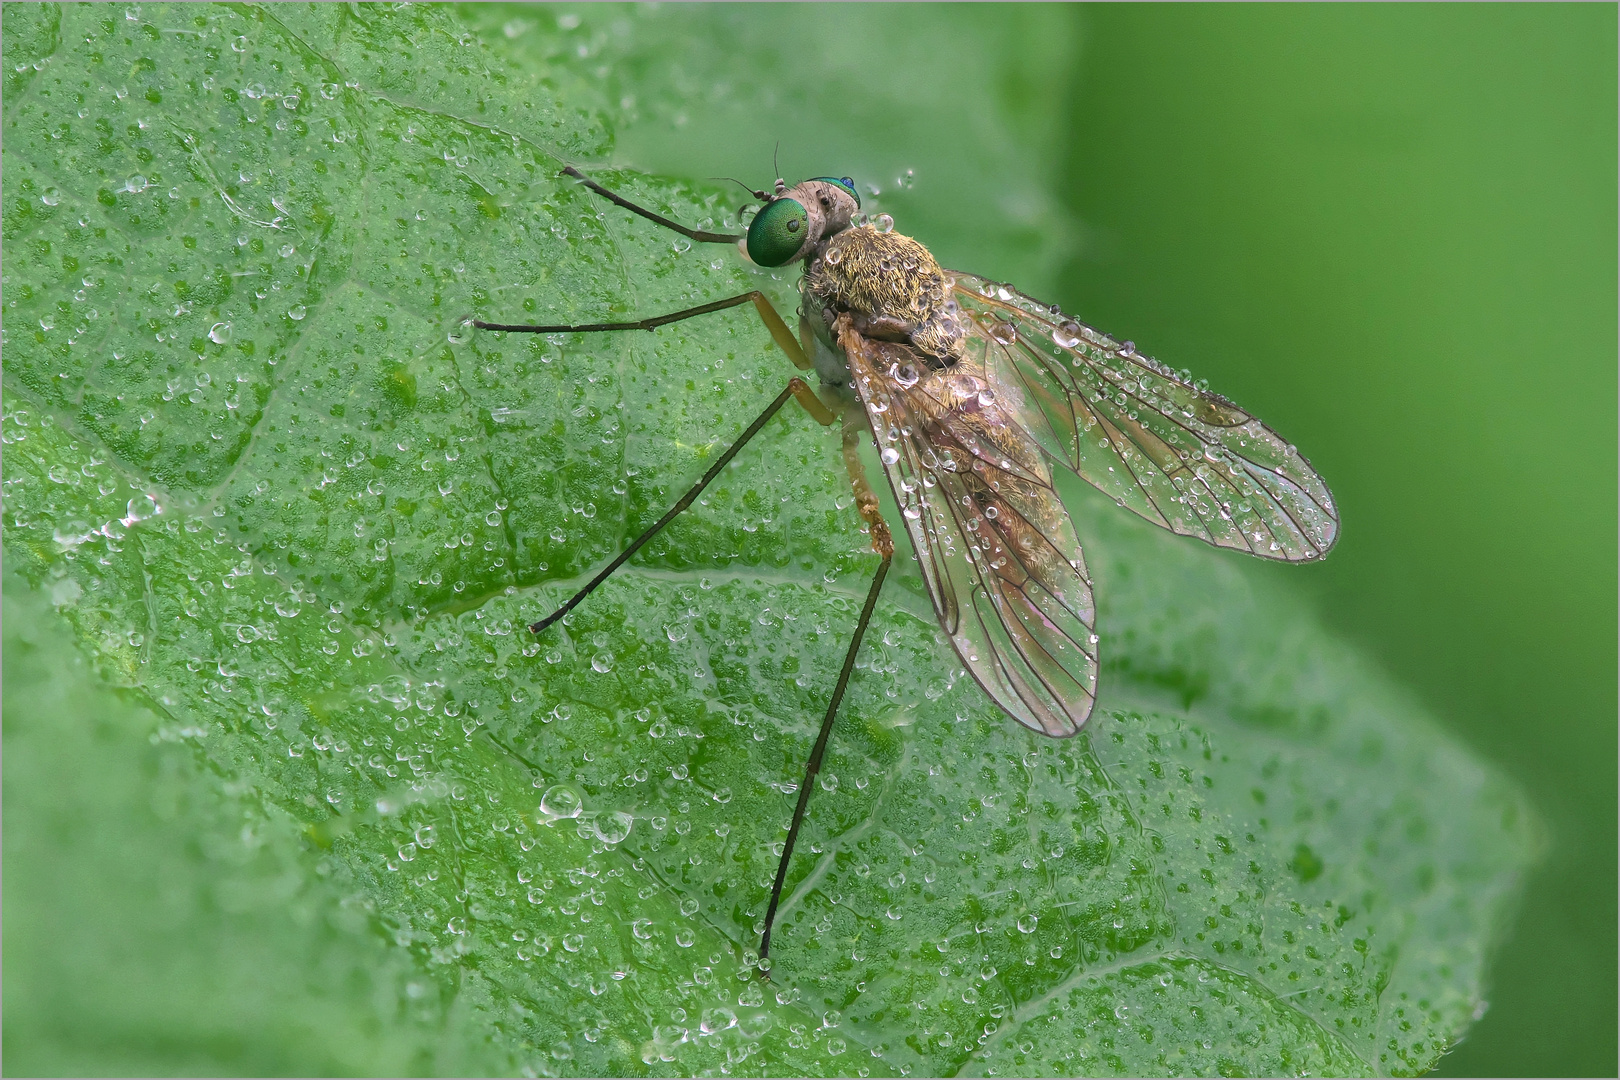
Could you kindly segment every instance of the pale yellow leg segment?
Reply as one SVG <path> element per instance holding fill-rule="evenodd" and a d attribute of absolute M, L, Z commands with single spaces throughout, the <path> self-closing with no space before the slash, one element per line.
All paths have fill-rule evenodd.
<path fill-rule="evenodd" d="M 796 400 L 812 418 L 825 427 L 833 425 L 838 418 L 819 398 L 812 389 L 801 379 L 795 377 L 789 380 L 788 387 Z"/>
<path fill-rule="evenodd" d="M 881 514 L 879 501 L 869 482 L 858 452 L 862 428 L 845 412 L 842 441 L 842 454 L 851 482 L 858 513 L 868 523 L 873 550 L 886 559 L 893 555 L 894 545 L 890 530 Z"/>
<path fill-rule="evenodd" d="M 777 312 L 769 299 L 762 293 L 757 291 L 752 294 L 753 301 L 762 320 L 776 343 L 799 370 L 810 370 L 813 364 L 806 353 Z"/>

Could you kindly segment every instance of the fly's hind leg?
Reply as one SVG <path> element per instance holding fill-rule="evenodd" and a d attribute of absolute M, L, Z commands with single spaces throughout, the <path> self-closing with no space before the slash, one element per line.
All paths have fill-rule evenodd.
<path fill-rule="evenodd" d="M 858 453 L 864 415 L 859 402 L 846 395 L 840 401 L 842 420 L 842 456 L 851 481 L 857 511 L 868 526 L 873 550 L 882 558 L 870 586 L 817 739 L 810 754 L 768 902 L 760 950 L 762 974 L 769 979 L 768 961 L 772 930 L 797 836 L 802 824 L 817 774 L 822 764 L 833 724 L 850 679 L 858 653 L 894 555 L 893 537 L 881 513 L 879 501 L 869 482 Z M 835 418 L 829 410 L 827 424 Z M 818 401 L 824 412 L 827 406 Z"/>
<path fill-rule="evenodd" d="M 886 559 L 892 556 L 894 549 L 892 535 L 881 513 L 879 500 L 869 481 L 858 451 L 863 428 L 860 422 L 864 417 L 857 402 L 848 402 L 843 412 L 842 455 L 851 483 L 857 511 L 869 528 L 873 550 Z"/>
<path fill-rule="evenodd" d="M 769 980 L 769 952 L 773 927 L 797 837 L 805 817 L 809 800 L 825 755 L 834 721 L 853 672 L 855 662 L 892 560 L 892 542 L 886 551 L 878 546 L 880 537 L 887 543 L 889 534 L 880 517 L 876 517 L 873 529 L 873 541 L 882 558 L 870 586 L 832 694 L 816 741 L 809 757 L 769 898 L 759 952 L 761 974 Z"/>

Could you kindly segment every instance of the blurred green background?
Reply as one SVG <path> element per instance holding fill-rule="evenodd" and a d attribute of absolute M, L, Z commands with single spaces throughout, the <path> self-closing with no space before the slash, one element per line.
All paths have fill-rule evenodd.
<path fill-rule="evenodd" d="M 460 10 L 482 39 L 559 94 L 613 118 L 616 163 L 683 177 L 729 174 L 763 185 L 777 140 L 787 177 L 846 171 L 881 188 L 874 201 L 953 266 L 1007 279 L 1197 375 L 1297 440 L 1339 496 L 1346 528 L 1333 559 L 1312 569 L 1254 566 L 1315 595 L 1326 622 L 1384 665 L 1465 741 L 1523 783 L 1549 824 L 1551 844 L 1496 964 L 1490 1011 L 1440 1069 L 1452 1075 L 1613 1075 L 1616 1069 L 1616 57 L 1615 6 L 923 6 L 814 8 L 727 6 L 628 11 L 598 6 Z M 6 1071 L 168 1071 L 480 1071 L 503 1068 L 461 1018 L 414 996 L 412 978 L 332 896 L 298 879 L 299 841 L 283 822 L 247 820 L 214 780 L 185 779 L 183 756 L 108 721 L 134 706 L 88 686 L 37 596 L 6 607 L 7 942 L 89 934 L 116 963 L 82 976 L 72 1001 L 7 1003 L 6 1039 L 101 1004 L 129 1026 L 31 1032 L 32 1045 L 73 1049 L 59 1060 L 7 1058 Z M 263 852 L 221 877 L 217 852 L 252 828 Z M 16 787 L 15 775 L 74 775 L 87 778 L 70 796 Z M 173 999 L 98 1000 L 96 984 L 168 986 Z M 8 952 L 9 965 L 50 966 L 59 951 Z M 261 1043 L 236 1043 L 244 1015 L 262 1020 Z M 31 840 L 66 834 L 84 841 L 73 851 Z M 145 1065 L 121 1056 L 146 1039 Z M 46 816 L 71 803 L 74 822 Z"/>
<path fill-rule="evenodd" d="M 1187 357 L 1214 386 L 1295 434 L 1340 498 L 1345 533 L 1334 559 L 1298 580 L 1318 594 L 1324 618 L 1382 662 L 1462 738 L 1523 782 L 1550 822 L 1551 853 L 1529 885 L 1523 913 L 1494 970 L 1491 1011 L 1440 1069 L 1445 1075 L 1612 1075 L 1616 1069 L 1616 55 L 1613 5 L 1206 6 L 1089 8 L 1081 13 L 1081 75 L 1070 94 L 1072 143 L 1060 189 L 1091 241 L 1065 270 L 1061 300 L 1112 330 L 1133 333 L 1163 356 Z"/>

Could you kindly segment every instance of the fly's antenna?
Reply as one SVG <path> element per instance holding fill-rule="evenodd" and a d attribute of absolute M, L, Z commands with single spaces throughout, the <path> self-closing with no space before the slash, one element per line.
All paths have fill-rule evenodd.
<path fill-rule="evenodd" d="M 753 189 L 743 182 L 735 178 L 729 177 L 711 177 L 710 180 L 728 180 L 741 186 L 758 200 L 768 200 L 769 196 L 764 191 Z"/>
<path fill-rule="evenodd" d="M 770 202 L 771 198 L 766 192 L 751 188 L 740 180 L 730 177 L 711 177 L 710 180 L 727 180 L 736 183 L 755 198 L 760 200 L 762 206 Z M 746 203 L 738 207 L 737 214 L 740 223 L 745 211 L 754 204 Z"/>
<path fill-rule="evenodd" d="M 785 182 L 781 175 L 779 165 L 779 156 L 780 142 L 778 139 L 773 154 L 773 172 L 776 176 L 775 186 L 774 190 L 776 195 L 780 195 L 785 192 L 786 188 Z"/>

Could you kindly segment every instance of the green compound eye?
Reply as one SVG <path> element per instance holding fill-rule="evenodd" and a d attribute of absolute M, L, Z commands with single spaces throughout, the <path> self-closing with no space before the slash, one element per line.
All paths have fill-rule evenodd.
<path fill-rule="evenodd" d="M 747 248 L 750 258 L 759 266 L 774 267 L 786 264 L 799 252 L 807 237 L 809 220 L 804 206 L 794 199 L 781 198 L 773 201 L 756 215 L 750 225 L 747 235 Z"/>

